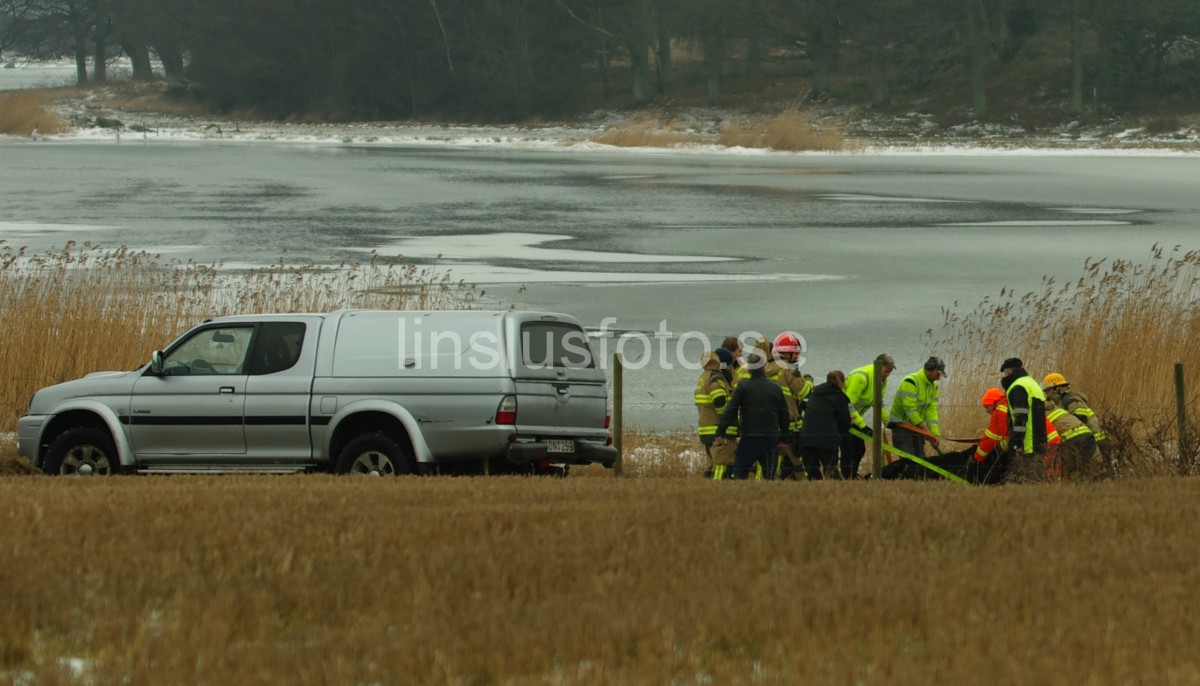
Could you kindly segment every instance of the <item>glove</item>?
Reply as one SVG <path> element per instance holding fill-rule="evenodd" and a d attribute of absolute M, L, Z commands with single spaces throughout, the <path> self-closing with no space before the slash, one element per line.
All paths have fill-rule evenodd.
<path fill-rule="evenodd" d="M 874 438 L 873 429 L 869 426 L 864 426 L 858 430 L 867 436 L 872 439 Z"/>

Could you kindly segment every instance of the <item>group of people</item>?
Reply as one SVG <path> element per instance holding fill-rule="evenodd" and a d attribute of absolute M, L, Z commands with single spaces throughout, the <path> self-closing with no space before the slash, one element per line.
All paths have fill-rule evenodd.
<path fill-rule="evenodd" d="M 877 387 L 882 398 L 897 364 L 888 353 L 847 374 L 834 369 L 820 385 L 797 367 L 803 339 L 793 332 L 782 332 L 772 341 L 761 339 L 743 356 L 739 339 L 732 337 L 706 356 L 695 390 L 699 437 L 710 463 L 706 476 L 715 479 L 858 479 L 862 460 L 875 437 L 864 416 L 872 406 Z M 1047 374 L 1040 385 L 1030 377 L 1019 358 L 1009 358 L 1002 363 L 1000 386 L 986 390 L 980 402 L 991 418 L 981 437 L 963 441 L 976 444 L 964 450 L 944 453 L 938 413 L 940 380 L 946 375 L 944 360 L 932 355 L 920 368 L 902 378 L 882 422 L 891 432 L 888 466 L 883 470 L 883 478 L 934 478 L 949 473 L 977 484 L 1001 481 L 1014 465 L 1035 464 L 1051 478 L 1070 478 L 1094 468 L 1099 451 L 1107 451 L 1107 438 L 1085 395 L 1072 391 L 1062 373 Z M 938 455 L 926 458 L 926 446 L 932 447 Z"/>

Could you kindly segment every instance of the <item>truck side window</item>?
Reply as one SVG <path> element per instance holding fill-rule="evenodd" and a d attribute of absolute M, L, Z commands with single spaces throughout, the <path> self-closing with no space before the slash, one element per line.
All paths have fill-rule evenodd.
<path fill-rule="evenodd" d="M 525 322 L 521 328 L 522 363 L 531 368 L 547 367 L 556 368 L 594 368 L 595 364 L 586 332 L 573 325 L 551 322 Z"/>
<path fill-rule="evenodd" d="M 173 349 L 165 358 L 163 371 L 165 375 L 221 375 L 242 374 L 245 360 L 254 328 L 249 326 L 203 329 Z"/>
<path fill-rule="evenodd" d="M 267 322 L 262 324 L 255 342 L 249 374 L 269 374 L 289 369 L 295 365 L 299 359 L 307 325 L 301 322 Z"/>

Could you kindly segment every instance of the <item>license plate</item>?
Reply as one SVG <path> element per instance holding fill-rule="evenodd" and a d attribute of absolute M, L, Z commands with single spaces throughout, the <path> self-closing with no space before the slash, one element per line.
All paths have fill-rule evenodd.
<path fill-rule="evenodd" d="M 569 440 L 547 440 L 545 442 L 549 453 L 575 453 L 575 445 L 573 441 Z"/>

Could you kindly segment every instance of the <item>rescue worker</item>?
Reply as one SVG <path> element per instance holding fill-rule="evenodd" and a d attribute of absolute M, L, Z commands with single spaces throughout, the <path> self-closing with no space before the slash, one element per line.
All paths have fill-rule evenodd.
<path fill-rule="evenodd" d="M 1007 402 L 1004 391 L 999 388 L 989 388 L 983 395 L 980 402 L 991 418 L 977 446 L 965 450 L 947 453 L 926 459 L 929 463 L 958 475 L 975 484 L 993 484 L 1002 482 L 1012 463 L 1012 453 L 1008 448 L 1009 423 Z M 885 467 L 882 474 L 883 479 L 939 479 L 940 475 L 910 460 L 902 458 Z M 1059 444 L 1059 438 L 1047 421 L 1048 443 L 1052 446 Z"/>
<path fill-rule="evenodd" d="M 836 370 L 827 373 L 826 382 L 814 388 L 808 397 L 806 415 L 798 440 L 806 476 L 810 480 L 819 480 L 826 476 L 832 477 L 835 473 L 842 436 L 849 431 L 851 424 L 849 400 L 843 391 L 845 380 L 843 372 Z"/>
<path fill-rule="evenodd" d="M 784 362 L 775 351 L 772 343 L 760 337 L 755 343 L 752 355 L 756 354 L 766 361 L 762 368 L 764 375 L 779 385 L 788 404 L 789 414 L 789 431 L 784 435 L 785 448 L 769 463 L 764 463 L 754 476 L 758 480 L 774 480 L 781 471 L 783 463 L 791 460 L 788 454 L 790 450 L 786 445 L 795 410 L 793 394 L 793 382 L 796 374 L 786 367 Z M 738 368 L 735 386 L 750 377 L 751 371 L 749 364 Z"/>
<path fill-rule="evenodd" d="M 743 354 L 741 341 L 735 336 L 727 336 L 723 339 L 721 347 L 727 350 L 731 353 L 733 359 L 729 366 L 729 370 L 731 373 L 731 385 L 736 385 L 742 365 L 742 354 Z"/>
<path fill-rule="evenodd" d="M 1062 374 L 1056 372 L 1048 374 L 1044 377 L 1042 386 L 1048 400 L 1054 401 L 1057 406 L 1065 410 L 1088 426 L 1093 434 L 1097 448 L 1108 458 L 1111 446 L 1098 418 L 1091 408 L 1087 396 L 1069 389 L 1070 384 Z"/>
<path fill-rule="evenodd" d="M 787 447 L 781 454 L 778 466 L 778 479 L 800 479 L 804 471 L 799 442 L 799 432 L 803 422 L 801 411 L 802 405 L 812 392 L 813 386 L 799 371 L 799 357 L 802 352 L 802 340 L 797 333 L 786 331 L 776 336 L 771 346 L 780 372 L 774 377 L 783 390 L 788 406 L 790 420 L 787 441 Z"/>
<path fill-rule="evenodd" d="M 1040 386 L 1028 375 L 1020 358 L 1007 358 L 1001 365 L 1001 387 L 1004 389 L 1009 410 L 1010 446 L 1018 463 L 1024 457 L 1035 457 L 1045 459 L 1047 440 L 1045 405 L 1045 396 Z"/>
<path fill-rule="evenodd" d="M 695 387 L 694 398 L 698 413 L 698 435 L 709 461 L 705 476 L 717 480 L 727 478 L 732 467 L 737 440 L 737 425 L 729 426 L 726 439 L 721 446 L 713 446 L 720 415 L 732 394 L 732 373 L 730 368 L 733 358 L 732 353 L 724 347 L 720 347 L 704 356 L 702 370 Z"/>
<path fill-rule="evenodd" d="M 881 363 L 881 379 L 874 379 L 874 364 L 870 364 L 854 370 L 846 376 L 844 391 L 850 403 L 850 412 L 853 426 L 863 433 L 874 438 L 872 429 L 868 426 L 862 415 L 872 406 L 876 385 L 879 384 L 881 396 L 886 393 L 887 378 L 895 368 L 894 359 L 886 353 L 877 356 L 876 361 Z M 842 439 L 840 449 L 840 462 L 839 466 L 841 477 L 845 479 L 857 478 L 862 458 L 865 454 L 866 448 L 863 440 L 847 432 Z"/>
<path fill-rule="evenodd" d="M 924 430 L 936 437 L 940 436 L 938 409 L 940 391 L 938 382 L 945 374 L 945 364 L 939 357 L 930 357 L 924 364 L 922 370 L 905 376 L 899 384 L 891 407 L 888 426 L 892 431 L 892 443 L 897 449 L 919 457 L 925 457 L 924 447 L 927 437 L 898 425 L 902 421 Z M 939 444 L 937 438 L 927 439 L 936 449 Z"/>
<path fill-rule="evenodd" d="M 757 350 L 747 355 L 748 377 L 737 385 L 720 418 L 714 440 L 714 446 L 719 447 L 725 443 L 728 429 L 735 424 L 741 424 L 731 479 L 745 479 L 756 464 L 768 471 L 774 463 L 778 454 L 786 445 L 784 441 L 790 422 L 787 405 L 781 386 L 765 376 L 766 359 Z"/>
<path fill-rule="evenodd" d="M 1056 469 L 1059 477 L 1065 477 L 1069 480 L 1077 480 L 1089 472 L 1098 451 L 1092 431 L 1086 424 L 1048 398 L 1045 405 L 1047 420 L 1053 424 L 1062 440 L 1058 450 Z"/>
<path fill-rule="evenodd" d="M 968 470 L 968 478 L 977 483 L 996 483 L 1006 474 L 1012 463 L 1012 457 L 1015 452 L 1010 446 L 1009 438 L 1013 427 L 1013 423 L 1010 416 L 1007 396 L 1001 388 L 989 388 L 981 398 L 981 405 L 989 412 L 990 420 L 974 453 L 975 469 L 974 479 Z M 1043 419 L 1043 429 L 1048 449 L 1055 448 L 1061 444 L 1061 438 L 1054 426 L 1048 419 Z"/>

